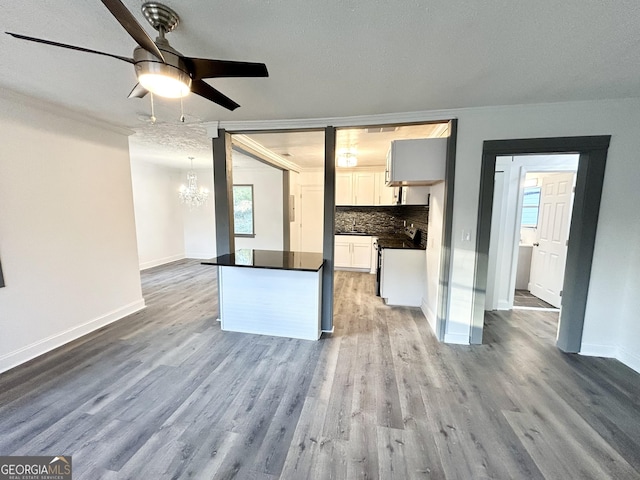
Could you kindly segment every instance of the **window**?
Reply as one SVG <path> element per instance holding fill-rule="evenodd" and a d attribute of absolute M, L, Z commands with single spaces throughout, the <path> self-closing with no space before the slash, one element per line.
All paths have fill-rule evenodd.
<path fill-rule="evenodd" d="M 234 223 L 234 236 L 255 237 L 254 226 L 254 208 L 253 185 L 233 185 L 233 201 Z"/>
<path fill-rule="evenodd" d="M 539 210 L 541 191 L 541 187 L 524 187 L 524 193 L 521 223 L 521 227 L 530 227 L 535 228 L 538 224 Z"/>

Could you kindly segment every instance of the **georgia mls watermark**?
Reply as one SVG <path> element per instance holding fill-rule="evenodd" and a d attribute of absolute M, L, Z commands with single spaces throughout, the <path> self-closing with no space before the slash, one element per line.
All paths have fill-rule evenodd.
<path fill-rule="evenodd" d="M 0 480 L 72 480 L 72 456 L 0 456 Z"/>

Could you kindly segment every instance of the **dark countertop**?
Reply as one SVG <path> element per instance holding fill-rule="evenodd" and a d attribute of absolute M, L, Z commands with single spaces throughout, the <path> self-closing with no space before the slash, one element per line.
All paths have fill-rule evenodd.
<path fill-rule="evenodd" d="M 200 262 L 204 265 L 210 265 L 253 268 L 305 271 L 318 271 L 323 265 L 324 261 L 322 253 L 306 252 L 262 250 L 256 250 L 244 249 L 238 250 L 232 254 L 226 254 L 207 260 Z"/>
<path fill-rule="evenodd" d="M 377 235 L 369 234 L 369 233 L 354 231 L 356 232 L 350 231 L 346 231 L 344 232 L 335 232 L 335 235 L 342 235 L 361 236 L 370 236 L 374 237 Z"/>
<path fill-rule="evenodd" d="M 344 232 L 335 232 L 335 235 L 339 236 L 344 235 L 365 236 L 378 237 L 377 243 L 379 247 L 383 248 L 402 249 L 407 249 L 426 250 L 426 248 L 417 243 L 412 242 L 407 236 L 402 233 L 379 235 L 361 232 L 352 232 L 346 231 Z"/>
<path fill-rule="evenodd" d="M 399 236 L 397 237 L 379 237 L 377 241 L 379 248 L 402 249 L 427 250 L 422 246 L 418 243 L 415 243 L 406 237 Z"/>

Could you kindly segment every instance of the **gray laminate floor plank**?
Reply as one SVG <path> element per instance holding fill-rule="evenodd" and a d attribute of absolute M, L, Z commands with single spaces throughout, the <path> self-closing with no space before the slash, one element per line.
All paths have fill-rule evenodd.
<path fill-rule="evenodd" d="M 419 308 L 389 307 L 374 295 L 375 277 L 367 273 L 339 272 L 335 275 L 334 331 L 313 342 L 221 331 L 218 317 L 216 269 L 189 259 L 143 271 L 141 277 L 147 308 L 10 371 L 0 376 L 0 454 L 72 454 L 75 480 L 116 479 L 351 479 L 616 478 L 640 479 L 640 376 L 617 361 L 562 354 L 554 345 L 558 313 L 534 311 L 488 312 L 485 319 L 485 344 L 477 346 L 440 345 Z"/>

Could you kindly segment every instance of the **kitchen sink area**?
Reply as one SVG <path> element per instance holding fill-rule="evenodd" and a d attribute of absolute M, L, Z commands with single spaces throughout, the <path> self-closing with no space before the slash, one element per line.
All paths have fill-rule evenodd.
<path fill-rule="evenodd" d="M 338 270 L 358 271 L 367 274 L 376 275 L 376 292 L 388 305 L 419 306 L 422 298 L 424 286 L 425 254 L 427 242 L 429 205 L 366 206 L 343 206 L 336 206 L 334 257 L 334 268 Z"/>

